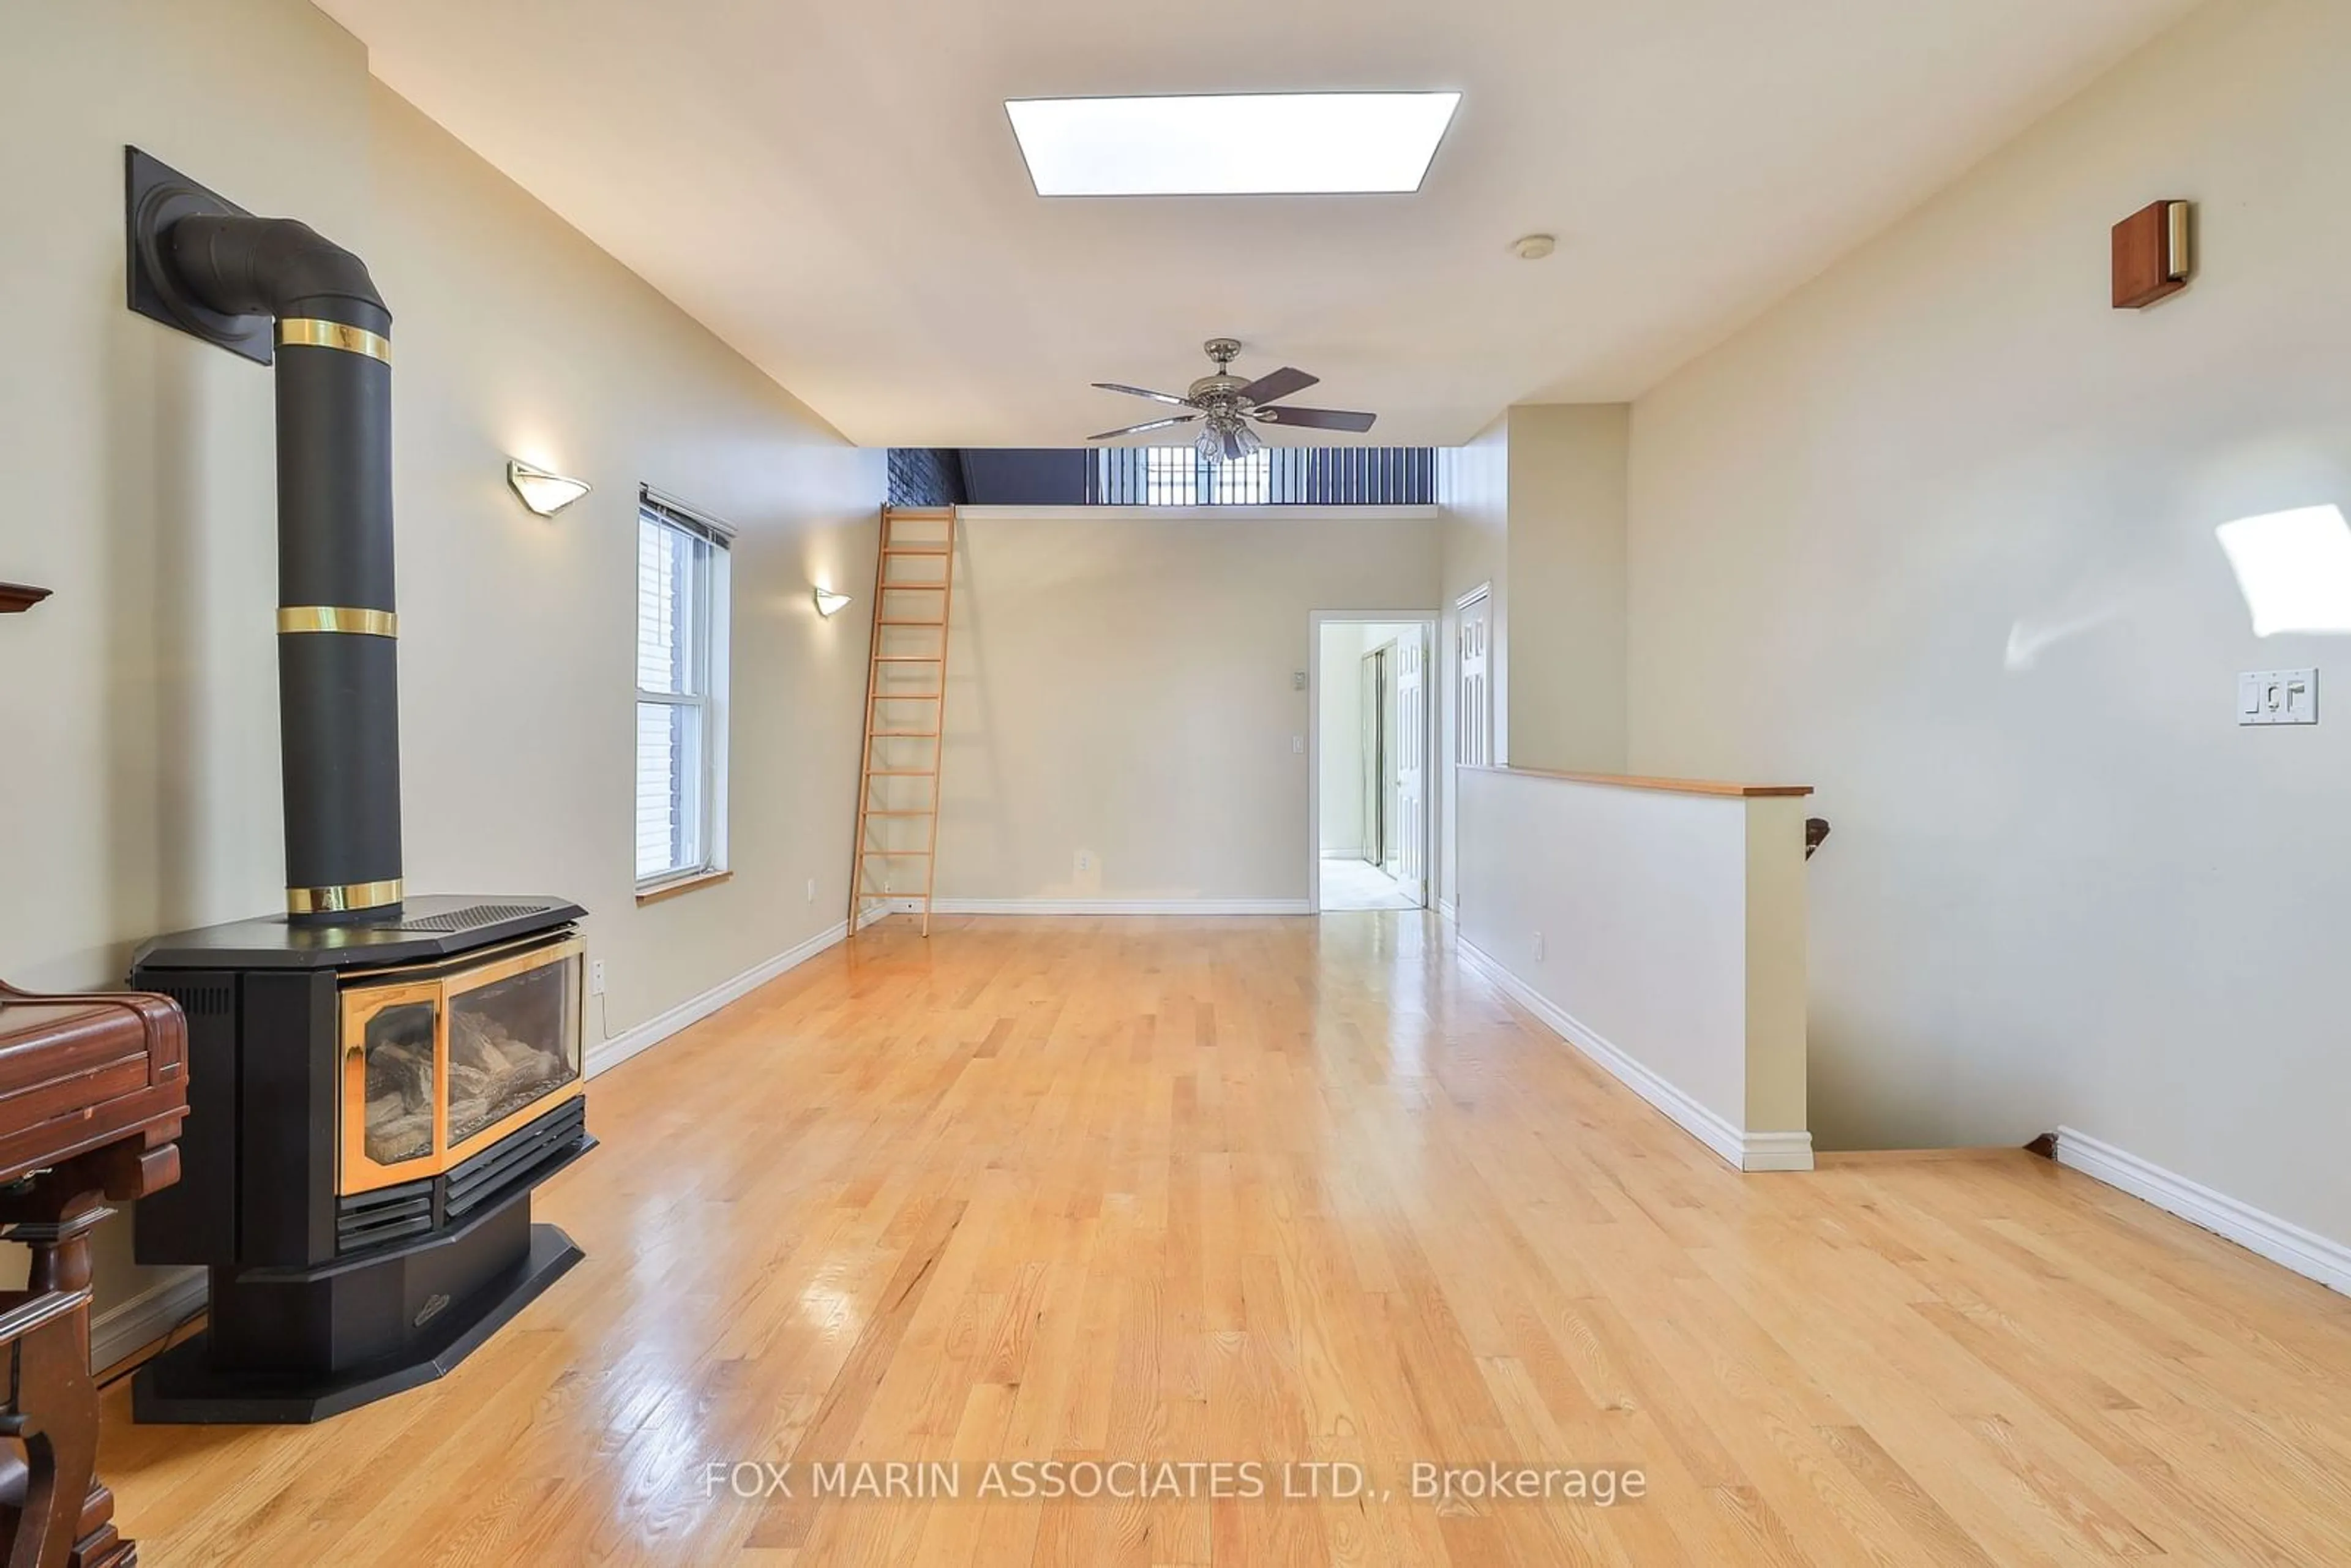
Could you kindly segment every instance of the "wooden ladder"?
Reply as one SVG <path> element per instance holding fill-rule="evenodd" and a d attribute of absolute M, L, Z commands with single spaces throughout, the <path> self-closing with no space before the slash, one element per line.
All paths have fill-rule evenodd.
<path fill-rule="evenodd" d="M 851 936 L 857 934 L 872 903 L 893 904 L 911 895 L 892 887 L 894 867 L 917 861 L 922 867 L 921 934 L 928 937 L 937 855 L 939 797 L 956 526 L 956 509 L 884 507 L 882 513 L 849 920 Z"/>

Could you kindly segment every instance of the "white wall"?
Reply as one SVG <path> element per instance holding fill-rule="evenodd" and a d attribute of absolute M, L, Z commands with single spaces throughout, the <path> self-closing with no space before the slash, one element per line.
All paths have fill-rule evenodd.
<path fill-rule="evenodd" d="M 20 984 L 73 988 L 120 982 L 140 937 L 283 908 L 277 735 L 272 388 L 269 372 L 124 309 L 121 145 L 133 141 L 256 211 L 299 215 L 365 256 L 395 310 L 395 445 L 407 883 L 417 891 L 558 892 L 590 907 L 590 946 L 611 963 L 603 1027 L 617 1033 L 841 919 L 866 639 L 858 612 L 822 625 L 805 601 L 817 570 L 870 581 L 880 456 L 852 451 L 788 394 L 370 78 L 362 47 L 302 0 L 198 0 L 165 6 L 96 1 L 9 8 L 0 49 L 0 198 L 15 214 L 0 242 L 0 290 L 20 302 L 0 396 L 0 462 L 16 493 L 0 518 L 0 574 L 57 590 L 37 611 L 0 621 L 0 733 L 10 737 L 0 785 L 0 974 Z M 733 883 L 640 910 L 632 903 L 631 768 L 634 491 L 647 479 L 737 523 Z M 524 513 L 502 486 L 506 454 L 538 457 L 594 482 L 594 493 L 551 521 Z M 101 1232 L 100 1305 L 130 1288 L 125 1224 Z"/>
<path fill-rule="evenodd" d="M 2212 529 L 2233 517 L 2351 499 L 2351 9 L 2331 0 L 2221 0 L 1635 407 L 1631 491 L 1631 759 L 1635 771 L 1810 779 L 1836 833 L 1813 864 L 1813 1125 L 1828 1146 L 2021 1143 L 2064 1122 L 2288 1220 L 2351 1239 L 2351 1166 L 2342 1157 L 2351 974 L 2339 951 L 2351 860 L 2342 784 L 2351 774 L 2351 718 L 2298 729 L 2239 729 L 2231 720 L 2235 672 L 2308 664 L 2351 681 L 2341 640 L 2254 636 Z M 2108 225 L 2165 196 L 2200 202 L 2201 274 L 2191 290 L 2143 315 L 2108 308 Z"/>
<path fill-rule="evenodd" d="M 1458 773 L 1461 804 L 1458 931 L 1463 945 L 1501 972 L 1516 998 L 1741 1169 L 1810 1169 L 1805 1084 L 1805 907 L 1802 800 L 1664 792 L 1485 768 Z"/>
<path fill-rule="evenodd" d="M 1314 718 L 1291 675 L 1308 668 L 1311 611 L 1409 607 L 1431 600 L 1440 564 L 1437 517 L 1029 516 L 982 511 L 967 515 L 955 600 L 937 891 L 942 901 L 1159 901 L 1302 906 L 1308 895 L 1308 757 L 1298 749 Z"/>

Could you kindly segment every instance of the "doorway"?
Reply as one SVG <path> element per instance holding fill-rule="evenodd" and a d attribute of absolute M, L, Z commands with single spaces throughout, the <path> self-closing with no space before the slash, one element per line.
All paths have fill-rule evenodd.
<path fill-rule="evenodd" d="M 1415 910 L 1426 907 L 1429 880 L 1429 687 L 1436 618 L 1421 613 L 1319 612 L 1313 617 L 1312 726 L 1310 840 L 1315 853 L 1312 907 L 1319 911 Z"/>

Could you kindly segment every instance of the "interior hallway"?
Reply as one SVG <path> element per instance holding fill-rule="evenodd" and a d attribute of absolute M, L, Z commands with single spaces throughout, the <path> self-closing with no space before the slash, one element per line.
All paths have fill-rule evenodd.
<path fill-rule="evenodd" d="M 1400 887 L 1383 869 L 1358 858 L 1333 856 L 1321 861 L 1319 908 L 1324 913 L 1418 909 L 1422 906 Z"/>
<path fill-rule="evenodd" d="M 2351 1559 L 2351 1302 L 2112 1190 L 2025 1154 L 1843 1160 L 1813 1176 L 1740 1176 L 1456 963 L 1430 915 L 1353 920 L 942 919 L 930 943 L 885 926 L 596 1081 L 591 1122 L 604 1147 L 544 1188 L 541 1211 L 584 1244 L 589 1260 L 446 1379 L 312 1428 L 134 1428 L 122 1384 L 107 1395 L 103 1467 L 154 1568 L 230 1563 L 2058 1563 L 2160 1552 L 2181 1563 L 2318 1563 Z M 1354 1459 L 1391 1500 L 1134 1504 L 705 1499 L 708 1461 L 1048 1457 Z M 1518 1501 L 1441 1511 L 1403 1496 L 1412 1460 L 1639 1467 L 1649 1495 L 1609 1509 Z"/>

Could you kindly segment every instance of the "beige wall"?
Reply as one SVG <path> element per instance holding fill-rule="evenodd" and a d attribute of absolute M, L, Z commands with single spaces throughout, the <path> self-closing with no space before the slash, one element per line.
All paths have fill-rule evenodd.
<path fill-rule="evenodd" d="M 2210 6 L 1878 239 L 1635 405 L 1632 467 L 1631 765 L 1639 771 L 1812 780 L 1836 834 L 1813 865 L 1813 1124 L 1827 1146 L 2021 1143 L 2063 1122 L 2274 1215 L 2351 1240 L 2351 1169 L 2341 1155 L 2351 976 L 2340 955 L 2351 841 L 2342 824 L 2351 723 L 2241 730 L 2232 720 L 2237 671 L 2312 664 L 2350 679 L 2339 639 L 2255 636 L 2212 530 L 2231 518 L 2351 498 L 2351 8 L 2327 0 L 2227 0 Z M 2201 274 L 2192 290 L 2143 315 L 2108 308 L 2108 225 L 2153 199 L 2200 201 Z"/>
<path fill-rule="evenodd" d="M 1631 411 L 1626 405 L 1515 405 L 1468 445 L 1447 453 L 1440 481 L 1444 515 L 1439 674 L 1441 738 L 1438 898 L 1450 904 L 1458 831 L 1450 758 L 1458 736 L 1452 674 L 1456 606 L 1462 595 L 1490 583 L 1489 671 L 1495 759 L 1523 767 L 1599 772 L 1623 771 L 1626 754 L 1626 495 Z"/>
<path fill-rule="evenodd" d="M 1311 612 L 1425 607 L 1437 583 L 1440 546 L 1437 518 L 1040 517 L 980 513 L 967 517 L 956 597 L 937 892 L 943 900 L 1161 901 L 1302 904 L 1308 894 L 1308 757 L 1292 748 L 1312 724 L 1306 692 L 1293 688 L 1292 674 L 1308 669 Z"/>
<path fill-rule="evenodd" d="M 0 196 L 15 214 L 0 245 L 0 289 L 20 302 L 0 400 L 0 462 L 17 493 L 0 520 L 0 574 L 57 591 L 38 611 L 0 622 L 0 733 L 10 737 L 0 784 L 0 975 L 22 984 L 78 988 L 120 981 L 135 940 L 161 931 L 264 913 L 283 904 L 275 684 L 272 396 L 268 371 L 127 312 L 122 302 L 121 145 L 134 141 L 256 211 L 298 214 L 365 256 L 396 314 L 395 417 L 407 879 L 419 891 L 559 892 L 591 908 L 590 949 L 611 966 L 602 1030 L 615 1034 L 840 920 L 864 651 L 863 606 L 827 626 L 806 602 L 811 574 L 870 580 L 880 455 L 854 452 L 766 378 L 368 77 L 362 47 L 301 0 L 213 0 L 162 7 L 114 2 L 12 8 L 0 57 Z M 645 479 L 736 523 L 733 883 L 640 911 L 633 905 L 630 766 L 634 488 Z M 590 497 L 550 521 L 523 512 L 501 484 L 506 454 L 538 457 L 595 483 Z M 101 1307 L 129 1289 L 125 1225 L 102 1235 Z"/>
<path fill-rule="evenodd" d="M 1329 622 L 1322 627 L 1321 657 L 1322 681 L 1315 720 L 1320 731 L 1318 831 L 1322 855 L 1360 858 L 1365 848 L 1363 776 L 1363 710 L 1361 681 L 1346 678 L 1351 672 L 1358 674 L 1373 623 Z"/>
<path fill-rule="evenodd" d="M 1623 771 L 1625 758 L 1625 586 L 1626 484 L 1629 408 L 1614 405 L 1521 405 L 1509 410 L 1507 571 L 1514 608 L 1502 643 L 1510 662 L 1508 758 L 1514 766 L 1595 772 Z"/>
<path fill-rule="evenodd" d="M 1439 689 L 1434 710 L 1438 716 L 1439 762 L 1436 779 L 1438 838 L 1436 898 L 1442 906 L 1451 907 L 1457 894 L 1458 800 L 1453 766 L 1459 733 L 1454 655 L 1458 601 L 1481 586 L 1489 587 L 1489 682 L 1495 761 L 1508 758 L 1508 477 L 1509 421 L 1505 414 L 1465 446 L 1442 452 L 1439 470 L 1441 513 L 1440 614 L 1435 670 Z"/>

